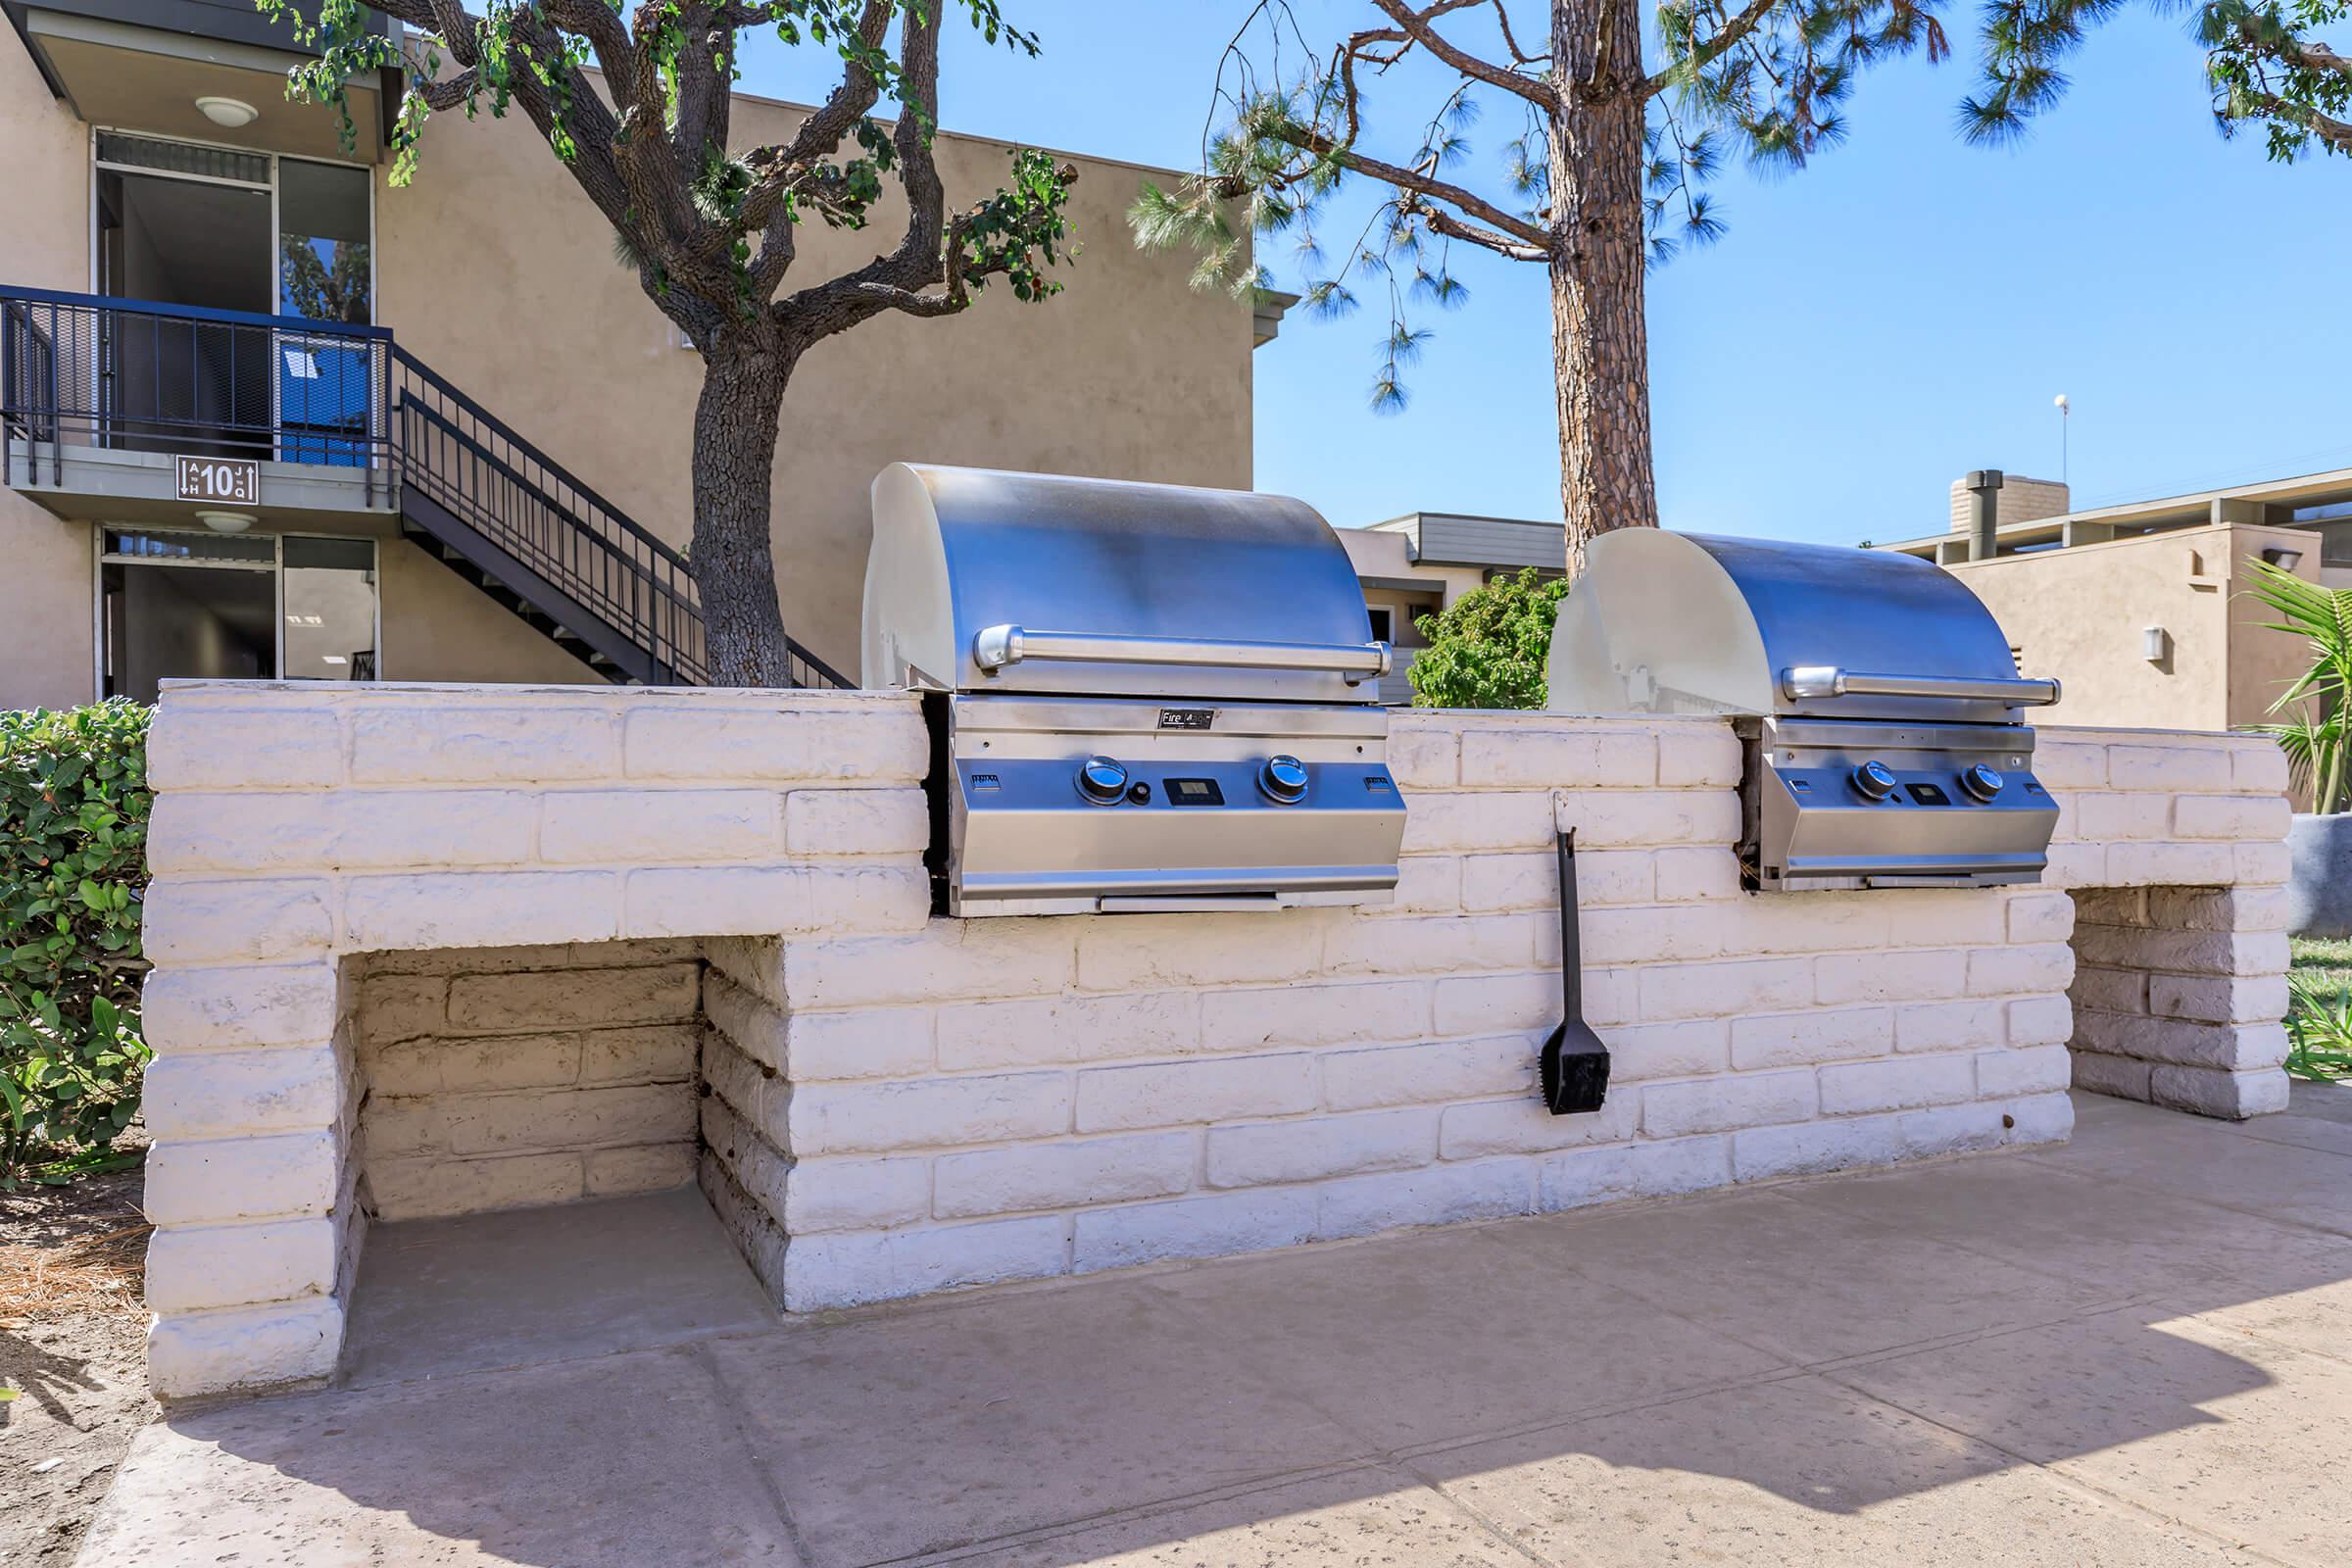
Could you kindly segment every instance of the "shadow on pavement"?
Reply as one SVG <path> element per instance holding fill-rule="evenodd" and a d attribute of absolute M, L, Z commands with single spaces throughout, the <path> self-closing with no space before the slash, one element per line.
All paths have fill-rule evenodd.
<path fill-rule="evenodd" d="M 2352 1140 L 2329 1150 L 2330 1106 L 2249 1131 L 2135 1107 L 2089 1107 L 2073 1149 L 2024 1153 L 866 1311 L 540 1366 L 247 1403 L 176 1416 L 144 1436 L 88 1547 L 90 1560 L 166 1561 L 165 1543 L 202 1543 L 197 1560 L 610 1565 L 792 1562 L 834 1568 L 947 1552 L 977 1563 L 1060 1568 L 1096 1562 L 1654 1563 L 1669 1560 L 2152 1564 L 2236 1561 L 2239 1543 L 2285 1561 L 2352 1562 L 2352 1498 L 2307 1478 L 2351 1438 Z"/>

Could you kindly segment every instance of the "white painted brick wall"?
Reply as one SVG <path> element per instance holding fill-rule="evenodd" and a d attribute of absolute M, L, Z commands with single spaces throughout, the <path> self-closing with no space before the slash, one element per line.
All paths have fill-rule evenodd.
<path fill-rule="evenodd" d="M 591 944 L 553 950 L 467 950 L 405 956 L 397 973 L 357 960 L 357 1066 L 367 1097 L 360 1115 L 365 1205 L 378 1219 L 444 1215 L 671 1187 L 693 1179 L 702 968 L 690 949 L 671 944 Z"/>
<path fill-rule="evenodd" d="M 194 686 L 172 689 L 156 725 L 149 1033 L 159 1049 L 149 1203 L 157 1216 L 155 1386 L 172 1396 L 321 1375 L 332 1367 L 359 1221 L 350 1193 L 363 1166 L 371 1199 L 466 1207 L 580 1197 L 698 1176 L 758 1271 L 794 1310 L 1596 1202 L 2066 1137 L 2075 1081 L 2232 1115 L 2267 1108 L 2283 1090 L 2270 1011 L 2283 956 L 2276 750 L 2249 739 L 2043 729 L 2035 765 L 2063 808 L 2045 888 L 1754 896 L 1737 882 L 1739 747 L 1721 721 L 1411 711 L 1395 714 L 1389 759 L 1411 806 L 1395 906 L 1256 915 L 937 921 L 928 918 L 921 777 L 928 749 L 911 700 L 864 694 Z M 1533 1097 L 1535 1051 L 1559 1008 L 1550 843 L 1555 824 L 1579 830 L 1587 1017 L 1612 1045 L 1616 1083 L 1599 1115 L 1549 1117 Z M 591 956 L 618 939 L 642 956 L 643 1008 Z M 2110 1013 L 2166 1044 L 2171 1060 L 2085 1051 L 2086 1032 L 2125 1050 Z"/>

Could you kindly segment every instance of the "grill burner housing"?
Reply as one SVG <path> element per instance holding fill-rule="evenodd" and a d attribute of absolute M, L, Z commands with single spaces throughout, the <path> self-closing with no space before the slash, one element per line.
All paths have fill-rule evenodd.
<path fill-rule="evenodd" d="M 1248 908 L 1388 902 L 1393 896 L 1405 807 L 1386 764 L 1387 714 L 1376 696 L 1391 651 L 1373 638 L 1359 584 L 1330 525 L 1299 501 L 1246 493 L 902 464 L 885 468 L 872 485 L 873 540 L 863 595 L 862 685 L 922 690 L 933 742 L 933 869 L 938 909 L 954 916 Z"/>
<path fill-rule="evenodd" d="M 1586 571 L 1561 606 L 1549 656 L 1549 708 L 1579 713 L 1730 714 L 1743 745 L 1741 860 L 1749 885 L 1764 889 L 1844 886 L 1989 885 L 2038 881 L 2058 808 L 2031 769 L 2034 738 L 2020 710 L 2059 700 L 2057 680 L 2019 678 L 2008 643 L 1987 609 L 1954 576 L 1912 556 L 1863 550 L 1641 530 L 1610 531 L 1588 546 Z"/>

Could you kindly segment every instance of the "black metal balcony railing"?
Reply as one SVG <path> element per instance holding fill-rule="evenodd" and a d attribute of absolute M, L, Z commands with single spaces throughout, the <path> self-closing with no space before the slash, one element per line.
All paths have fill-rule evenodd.
<path fill-rule="evenodd" d="M 370 494 L 386 477 L 385 391 L 391 342 L 387 330 L 41 291 L 0 289 L 0 420 L 27 442 L 36 484 L 41 446 L 47 446 L 54 483 L 68 447 L 270 459 L 358 468 L 366 473 Z M 0 482 L 15 483 L 15 473 L 0 470 Z"/>
<path fill-rule="evenodd" d="M 0 288 L 0 484 L 41 483 L 44 455 L 54 484 L 70 448 L 253 458 L 362 470 L 366 500 L 396 499 L 404 517 L 576 637 L 591 632 L 613 665 L 648 684 L 706 684 L 709 677 L 703 616 L 685 559 L 396 343 L 387 329 L 21 288 Z M 795 686 L 847 687 L 847 679 L 794 642 L 788 650 Z"/>

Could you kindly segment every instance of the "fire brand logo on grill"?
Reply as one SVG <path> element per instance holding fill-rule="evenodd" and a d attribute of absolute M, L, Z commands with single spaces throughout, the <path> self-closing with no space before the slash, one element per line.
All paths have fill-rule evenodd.
<path fill-rule="evenodd" d="M 1163 709 L 1159 711 L 1157 727 L 1164 730 L 1209 730 L 1212 726 L 1216 710 L 1210 709 Z"/>

